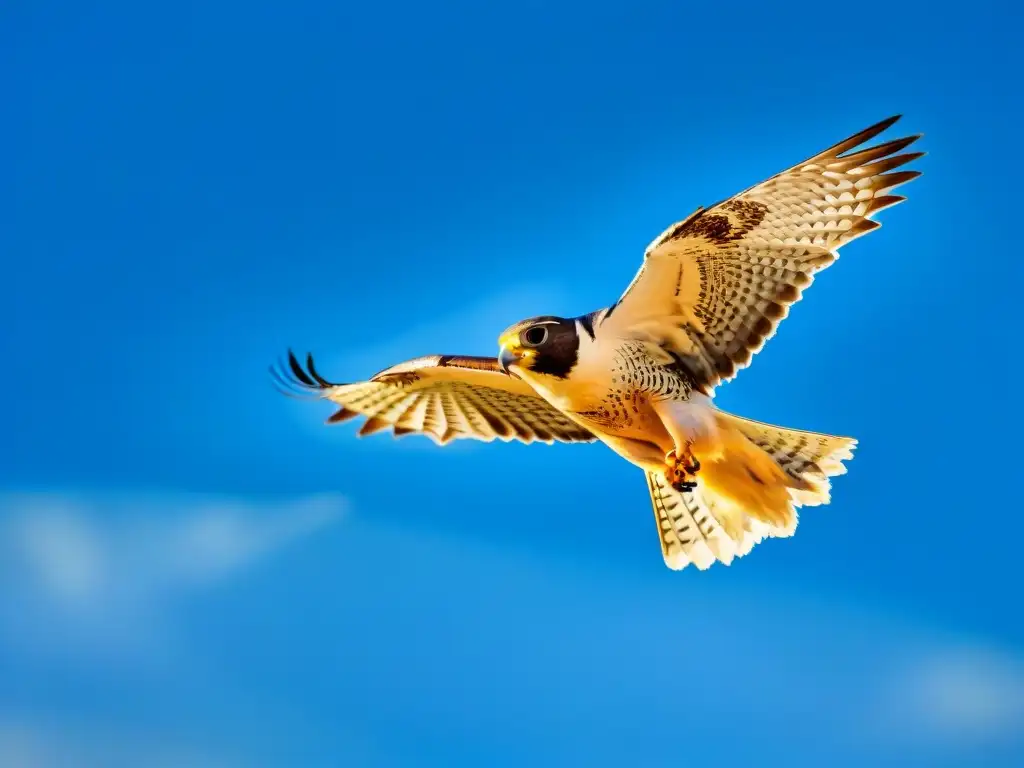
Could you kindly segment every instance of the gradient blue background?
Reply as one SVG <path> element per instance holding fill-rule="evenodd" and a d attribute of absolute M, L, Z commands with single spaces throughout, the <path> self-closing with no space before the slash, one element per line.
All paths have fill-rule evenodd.
<path fill-rule="evenodd" d="M 927 2 L 856 7 L 840 4 L 518 3 L 56 3 L 9 4 L 0 14 L 4 99 L 0 306 L 0 486 L 5 558 L 0 574 L 0 761 L 5 765 L 239 765 L 243 766 L 514 765 L 1020 765 L 1024 757 L 1024 620 L 1021 616 L 1018 351 L 1020 259 L 1016 251 L 1020 109 L 1012 23 L 983 1 L 953 16 Z M 271 390 L 265 368 L 289 347 L 313 351 L 329 379 L 361 378 L 402 359 L 430 353 L 492 354 L 501 329 L 534 313 L 574 315 L 611 303 L 635 273 L 645 244 L 669 224 L 896 112 L 906 116 L 885 138 L 924 131 L 923 177 L 904 189 L 910 201 L 883 214 L 884 228 L 844 249 L 749 370 L 718 393 L 722 407 L 766 421 L 857 436 L 862 444 L 830 507 L 806 511 L 795 539 L 767 542 L 729 568 L 671 573 L 663 566 L 642 475 L 600 446 L 462 445 L 440 450 L 422 438 L 355 440 L 352 426 L 321 427 L 331 409 L 283 399 Z M 154 566 L 177 541 L 175 525 L 229 508 L 245 542 L 223 570 L 192 579 L 193 549 L 180 544 L 181 567 Z M 293 520 L 296 501 L 319 493 L 345 513 Z M 279 519 L 288 535 L 244 533 Z M 88 567 L 66 569 L 85 550 Z"/>

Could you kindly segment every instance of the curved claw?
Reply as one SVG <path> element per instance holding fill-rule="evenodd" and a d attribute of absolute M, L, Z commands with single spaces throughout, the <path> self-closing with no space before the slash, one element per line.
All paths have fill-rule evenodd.
<path fill-rule="evenodd" d="M 678 492 L 690 492 L 696 489 L 698 483 L 694 482 L 683 481 L 685 482 L 672 483 L 671 487 Z"/>
<path fill-rule="evenodd" d="M 666 455 L 666 463 L 665 476 L 670 485 L 678 492 L 689 492 L 695 490 L 697 485 L 695 475 L 700 469 L 700 463 L 687 447 L 681 458 L 674 449 Z"/>

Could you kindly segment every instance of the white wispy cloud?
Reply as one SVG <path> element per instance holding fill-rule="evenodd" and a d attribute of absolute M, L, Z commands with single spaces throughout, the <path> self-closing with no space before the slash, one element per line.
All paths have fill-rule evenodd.
<path fill-rule="evenodd" d="M 141 766 L 153 768 L 237 768 L 255 764 L 231 759 L 207 748 L 180 744 L 162 735 L 135 732 L 121 728 L 112 729 L 93 723 L 87 725 L 51 721 L 44 717 L 6 714 L 0 716 L 0 765 L 12 768 L 134 768 Z"/>
<path fill-rule="evenodd" d="M 964 748 L 1024 741 L 1024 661 L 1012 654 L 979 644 L 937 644 L 933 647 L 921 649 L 920 653 L 905 659 L 895 668 L 877 711 L 880 726 L 889 737 L 902 742 Z"/>
<path fill-rule="evenodd" d="M 873 610 L 777 589 L 757 592 L 696 585 L 706 574 L 623 573 L 605 564 L 574 562 L 497 543 L 352 519 L 332 544 L 332 581 L 360 586 L 331 604 L 331 623 L 311 622 L 322 633 L 303 636 L 297 651 L 340 661 L 339 707 L 358 712 L 369 739 L 395 728 L 445 729 L 451 739 L 498 733 L 528 700 L 533 714 L 518 724 L 525 738 L 549 744 L 557 722 L 566 748 L 594 748 L 563 735 L 597 729 L 610 713 L 629 719 L 622 702 L 636 702 L 674 723 L 680 738 L 724 738 L 732 723 L 760 746 L 733 745 L 767 755 L 789 753 L 798 742 L 805 763 L 841 748 L 851 764 L 884 755 L 879 765 L 899 764 L 904 756 L 959 754 L 961 765 L 994 748 L 1016 749 L 1024 734 L 1024 665 L 1018 652 L 993 650 L 981 639 L 954 641 L 935 629 Z M 254 568 L 337 519 L 345 504 L 332 496 L 264 506 L 223 499 L 146 500 L 44 494 L 0 497 L 0 641 L 22 631 L 32 648 L 51 637 L 55 649 L 114 648 L 118 672 L 144 697 L 167 697 L 176 679 L 209 681 L 210 690 L 231 691 L 217 676 L 216 659 L 182 653 L 153 680 L 124 665 L 123 643 L 162 626 L 153 615 L 173 618 L 179 602 Z M 178 731 L 139 735 L 137 722 L 68 723 L 50 711 L 0 716 L 0 763 L 43 768 L 89 765 L 223 765 L 222 750 L 189 730 L 196 721 L 246 708 L 229 696 L 197 711 L 194 701 L 178 710 Z M 255 711 L 270 744 L 297 738 L 277 712 Z M 349 739 L 353 755 L 374 752 L 361 737 Z M 223 742 L 261 753 L 236 732 Z M 302 710 L 302 723 L 325 718 L 324 712 Z M 690 721 L 692 697 L 699 698 L 700 721 Z M 268 621 L 290 622 L 296 615 L 277 612 Z M 626 749 L 608 733 L 607 749 Z M 296 691 L 276 688 L 275 703 Z M 75 755 L 93 755 L 93 763 L 74 762 Z M 762 742 L 771 734 L 786 734 L 778 743 Z M 173 695 L 186 700 L 193 689 L 185 687 Z M 373 694 L 385 686 L 387 706 Z M 359 666 L 343 665 L 351 655 L 360 658 Z M 489 706 L 476 706 L 477 696 L 488 696 Z M 76 660 L 95 668 L 93 655 Z M 435 697 L 440 688 L 456 695 Z"/>
<path fill-rule="evenodd" d="M 78 632 L 100 646 L 130 638 L 142 641 L 165 617 L 171 600 L 190 591 L 229 578 L 339 518 L 345 507 L 343 499 L 329 495 L 276 504 L 257 504 L 213 497 L 135 498 L 40 493 L 0 495 L 0 619 L 8 642 L 21 640 L 35 647 L 41 628 L 47 637 L 59 639 L 62 632 Z"/>
<path fill-rule="evenodd" d="M 418 531 L 397 531 L 359 521 L 340 545 L 344 552 L 366 549 L 402 552 L 401 572 L 417 574 L 417 589 L 473 578 L 445 607 L 444 619 L 436 619 L 437 604 L 423 606 L 423 615 L 404 615 L 392 629 L 416 625 L 418 644 L 388 643 L 377 659 L 365 660 L 373 680 L 417 663 L 420 646 L 436 649 L 419 691 L 395 690 L 389 706 L 414 708 L 430 686 L 472 686 L 486 678 L 488 691 L 504 691 L 532 701 L 532 717 L 519 723 L 520 731 L 542 739 L 551 718 L 579 733 L 601 726 L 601 711 L 622 714 L 622 702 L 635 701 L 678 726 L 678 739 L 696 738 L 691 702 L 698 701 L 700 738 L 719 739 L 732 721 L 746 742 L 733 745 L 737 762 L 749 747 L 769 765 L 773 748 L 784 754 L 792 743 L 805 761 L 815 749 L 815 761 L 841 749 L 845 757 L 834 764 L 863 764 L 868 757 L 885 756 L 877 765 L 899 763 L 899 755 L 937 757 L 955 751 L 960 765 L 994 747 L 1016 749 L 1024 737 L 1020 716 L 1024 679 L 1019 651 L 984 651 L 985 637 L 954 641 L 942 629 L 882 610 L 781 587 L 720 588 L 704 574 L 657 573 L 654 579 L 617 571 L 614 565 L 568 561 L 491 542 L 469 541 Z M 408 581 L 394 574 L 394 563 L 358 562 L 343 554 L 354 570 L 338 574 L 344 582 L 359 577 L 375 586 L 373 603 L 399 604 L 410 588 Z M 467 731 L 489 732 L 515 713 L 515 704 L 466 709 L 455 698 L 429 702 L 431 724 L 438 709 L 451 708 L 443 722 L 460 722 Z M 769 733 L 781 739 L 771 747 L 751 745 Z M 506 663 L 510 647 L 515 649 L 513 663 Z"/>

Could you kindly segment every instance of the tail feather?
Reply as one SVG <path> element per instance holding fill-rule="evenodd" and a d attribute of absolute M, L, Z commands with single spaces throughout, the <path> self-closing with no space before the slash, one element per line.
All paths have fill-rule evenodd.
<path fill-rule="evenodd" d="M 829 503 L 831 486 L 829 478 L 847 473 L 843 462 L 851 459 L 858 442 L 852 438 L 779 427 L 717 411 L 718 423 L 726 428 L 733 427 L 770 457 L 793 482 L 790 486 L 790 493 L 797 506 L 815 506 Z"/>
<path fill-rule="evenodd" d="M 676 571 L 692 563 L 703 571 L 717 561 L 729 564 L 767 538 L 792 536 L 798 523 L 797 507 L 827 504 L 830 498 L 830 477 L 845 473 L 844 461 L 850 459 L 857 442 L 853 439 L 778 427 L 715 411 L 722 447 L 721 454 L 703 464 L 697 476 L 697 488 L 688 492 L 676 492 L 659 472 L 646 473 L 666 565 Z"/>
<path fill-rule="evenodd" d="M 748 554 L 755 546 L 766 538 L 788 534 L 748 515 L 732 510 L 728 502 L 715 497 L 699 484 L 693 491 L 680 492 L 673 489 L 660 473 L 647 472 L 647 479 L 657 524 L 664 561 L 670 569 L 680 570 L 691 564 L 704 571 L 717 561 L 729 566 L 735 558 Z"/>
<path fill-rule="evenodd" d="M 674 570 L 680 570 L 692 562 L 699 570 L 705 570 L 718 560 L 727 563 L 731 562 L 738 549 L 736 542 L 724 529 L 696 492 L 682 493 L 673 489 L 661 473 L 647 472 L 646 476 L 657 523 L 663 556 L 667 566 Z"/>

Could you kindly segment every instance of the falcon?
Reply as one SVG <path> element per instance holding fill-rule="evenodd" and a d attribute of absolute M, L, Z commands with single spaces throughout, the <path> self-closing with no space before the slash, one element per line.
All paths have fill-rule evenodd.
<path fill-rule="evenodd" d="M 921 174 L 902 167 L 925 153 L 904 151 L 919 135 L 863 146 L 895 123 L 899 116 L 884 120 L 728 199 L 697 211 L 667 229 L 646 248 L 640 270 L 613 305 L 578 317 L 539 316 L 516 323 L 500 334 L 498 357 L 434 355 L 403 362 L 359 383 L 335 384 L 323 378 L 308 355 L 304 367 L 290 351 L 287 366 L 275 371 L 279 382 L 338 404 L 330 425 L 364 415 L 359 436 L 389 429 L 394 435 L 423 434 L 442 445 L 454 439 L 581 443 L 599 441 L 644 472 L 666 566 L 678 570 L 692 563 L 702 571 L 716 562 L 728 564 L 766 538 L 792 536 L 797 525 L 797 508 L 830 502 L 830 477 L 842 474 L 856 444 L 855 439 L 775 426 L 726 413 L 712 404 L 715 388 L 747 366 L 818 273 L 836 261 L 840 247 L 879 227 L 875 214 L 906 199 L 892 191 Z"/>

